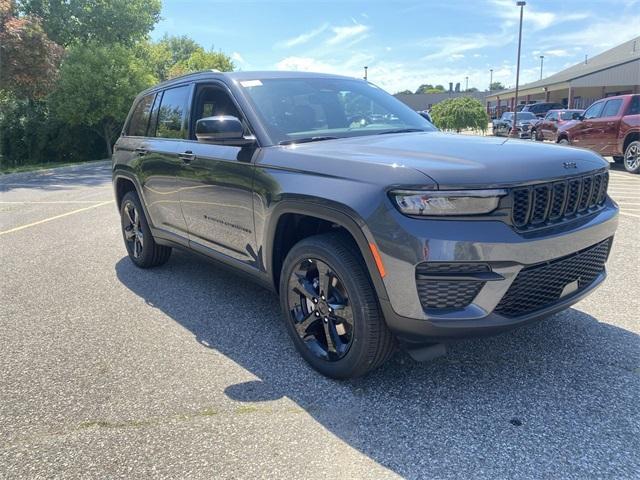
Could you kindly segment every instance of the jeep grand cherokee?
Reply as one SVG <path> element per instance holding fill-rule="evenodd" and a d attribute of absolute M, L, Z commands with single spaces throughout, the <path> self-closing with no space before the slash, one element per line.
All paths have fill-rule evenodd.
<path fill-rule="evenodd" d="M 124 242 L 132 262 L 143 269 L 166 263 L 174 246 L 196 251 L 251 277 L 279 294 L 285 326 L 301 356 L 323 374 L 340 379 L 361 375 L 381 365 L 399 345 L 418 358 L 435 347 L 460 338 L 498 333 L 569 307 L 596 288 L 605 278 L 605 266 L 617 223 L 617 206 L 607 195 L 608 165 L 598 154 L 585 150 L 514 140 L 440 133 L 425 119 L 376 86 L 365 81 L 331 75 L 277 72 L 216 73 L 211 70 L 173 79 L 141 93 L 134 103 L 113 156 L 113 177 Z"/>

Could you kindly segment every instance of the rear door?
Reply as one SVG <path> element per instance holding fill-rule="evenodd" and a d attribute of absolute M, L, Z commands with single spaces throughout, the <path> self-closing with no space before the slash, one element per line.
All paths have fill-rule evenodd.
<path fill-rule="evenodd" d="M 242 147 L 211 143 L 202 143 L 197 141 L 194 134 L 196 121 L 201 118 L 220 115 L 229 115 L 237 117 L 245 123 L 248 135 L 248 125 L 228 88 L 219 81 L 196 84 L 191 111 L 191 132 L 189 141 L 184 143 L 182 153 L 191 157 L 185 164 L 179 179 L 180 199 L 187 224 L 191 246 L 196 249 L 204 247 L 257 267 L 262 263 L 256 250 L 254 228 L 252 191 L 253 187 L 254 169 L 252 159 L 256 147 Z"/>
<path fill-rule="evenodd" d="M 600 117 L 597 119 L 599 125 L 598 132 L 595 139 L 596 150 L 603 155 L 608 155 L 613 153 L 617 146 L 617 139 L 621 116 L 621 109 L 623 102 L 622 98 L 607 100 Z"/>
<path fill-rule="evenodd" d="M 541 125 L 540 129 L 543 139 L 548 140 L 555 139 L 555 130 L 557 130 L 557 124 L 558 112 L 549 112 L 546 116 Z"/>
<path fill-rule="evenodd" d="M 188 104 L 192 87 L 188 83 L 164 90 L 157 95 L 150 121 L 149 137 L 139 153 L 143 159 L 137 173 L 141 182 L 145 199 L 154 227 L 177 236 L 187 241 L 187 226 L 180 206 L 177 179 L 184 165 L 180 155 L 184 150 L 187 134 Z"/>

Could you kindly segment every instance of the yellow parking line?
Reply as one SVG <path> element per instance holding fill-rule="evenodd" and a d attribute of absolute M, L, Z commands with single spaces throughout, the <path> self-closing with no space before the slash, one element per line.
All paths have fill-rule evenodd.
<path fill-rule="evenodd" d="M 18 231 L 38 225 L 44 223 L 57 219 L 68 216 L 85 211 L 105 205 L 110 204 L 114 202 L 114 200 L 110 200 L 104 202 L 86 207 L 62 214 L 51 217 L 35 222 L 17 227 L 4 231 L 0 231 L 0 236 L 6 234 Z"/>

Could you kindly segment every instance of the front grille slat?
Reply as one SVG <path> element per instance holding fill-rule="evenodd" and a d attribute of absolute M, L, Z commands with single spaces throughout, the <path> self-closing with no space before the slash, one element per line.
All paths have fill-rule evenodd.
<path fill-rule="evenodd" d="M 513 189 L 511 196 L 512 200 L 512 224 L 518 229 L 538 228 L 553 223 L 565 221 L 577 215 L 593 211 L 605 203 L 609 177 L 608 171 L 596 174 L 572 178 L 565 181 L 537 184 L 530 187 L 521 187 Z"/>
<path fill-rule="evenodd" d="M 593 283 L 593 282 L 603 270 L 611 247 L 612 239 L 610 238 L 589 248 L 568 256 L 548 262 L 523 268 L 495 309 L 496 313 L 509 317 L 518 316 L 534 312 L 552 305 L 561 299 L 561 295 L 565 287 L 572 282 L 577 282 L 577 290 L 574 294 L 583 290 Z"/>

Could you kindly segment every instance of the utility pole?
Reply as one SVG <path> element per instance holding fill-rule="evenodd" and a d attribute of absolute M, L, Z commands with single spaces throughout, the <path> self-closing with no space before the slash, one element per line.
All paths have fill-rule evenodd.
<path fill-rule="evenodd" d="M 363 77 L 366 82 L 368 79 L 368 66 L 364 66 L 364 77 Z"/>
<path fill-rule="evenodd" d="M 490 79 L 489 92 L 493 91 L 492 90 L 493 80 L 492 81 L 493 75 L 493 69 L 490 69 Z"/>
<path fill-rule="evenodd" d="M 543 76 L 543 67 L 544 55 L 540 55 L 540 80 L 542 80 Z"/>
<path fill-rule="evenodd" d="M 526 4 L 526 1 L 517 1 L 516 5 L 520 7 L 519 37 L 518 38 L 517 62 L 516 79 L 515 94 L 514 111 L 512 127 L 511 136 L 516 137 L 517 135 L 516 124 L 517 126 L 517 113 L 519 85 L 520 60 L 521 56 L 522 25 L 523 23 L 523 9 Z"/>

